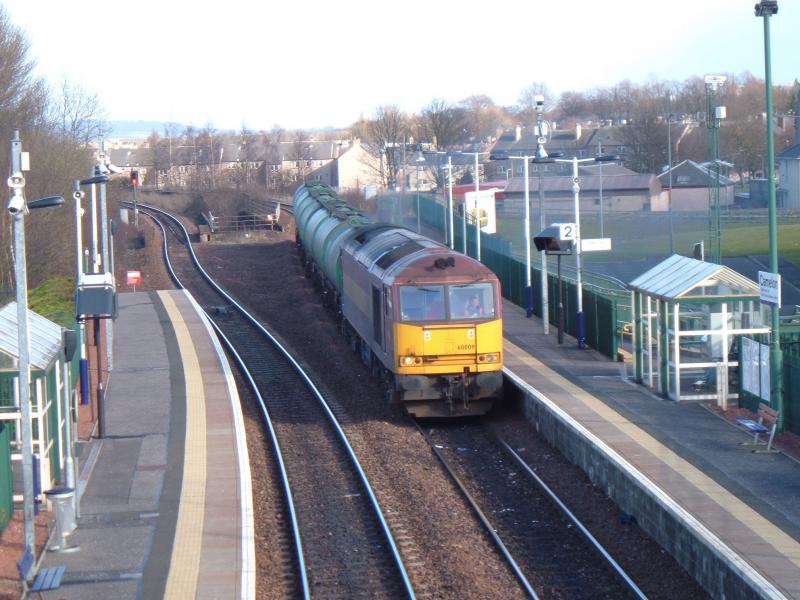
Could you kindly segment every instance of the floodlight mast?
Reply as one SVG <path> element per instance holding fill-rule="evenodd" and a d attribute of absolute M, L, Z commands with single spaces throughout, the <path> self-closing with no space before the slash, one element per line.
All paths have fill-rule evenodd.
<path fill-rule="evenodd" d="M 776 198 L 774 164 L 774 134 L 772 118 L 772 94 L 771 57 L 770 38 L 770 17 L 777 14 L 778 10 L 777 0 L 762 0 L 755 4 L 755 15 L 763 18 L 763 32 L 764 41 L 767 126 L 766 136 L 767 148 L 767 168 L 769 236 L 769 258 L 770 270 L 773 274 L 778 275 Z M 783 354 L 780 345 L 780 308 L 773 305 L 771 317 L 770 354 L 770 377 L 771 405 L 779 414 L 776 428 L 779 432 L 783 431 L 785 419 L 783 392 Z"/>

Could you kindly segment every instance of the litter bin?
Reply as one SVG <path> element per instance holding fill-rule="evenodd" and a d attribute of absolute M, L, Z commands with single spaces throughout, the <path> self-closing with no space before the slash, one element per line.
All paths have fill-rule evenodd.
<path fill-rule="evenodd" d="M 67 545 L 66 537 L 76 529 L 76 525 L 74 501 L 75 489 L 65 486 L 60 486 L 44 492 L 47 497 L 53 504 L 55 515 L 55 535 L 52 543 L 49 549 L 55 552 L 66 552 L 78 550 L 78 547 Z"/>

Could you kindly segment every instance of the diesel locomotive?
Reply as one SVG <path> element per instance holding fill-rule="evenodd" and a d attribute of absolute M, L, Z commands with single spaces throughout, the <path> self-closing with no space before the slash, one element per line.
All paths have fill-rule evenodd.
<path fill-rule="evenodd" d="M 391 399 L 404 405 L 408 412 L 418 417 L 446 417 L 484 414 L 502 394 L 502 324 L 500 287 L 498 277 L 480 262 L 405 228 L 374 222 L 348 205 L 329 187 L 320 183 L 307 183 L 299 186 L 294 198 L 297 243 L 301 259 L 321 290 L 326 301 L 336 307 L 342 319 L 342 329 L 367 366 L 384 381 Z"/>

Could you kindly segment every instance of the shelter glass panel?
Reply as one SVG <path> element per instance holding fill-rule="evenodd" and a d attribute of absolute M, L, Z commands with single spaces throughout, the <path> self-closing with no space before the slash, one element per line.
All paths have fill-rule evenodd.
<path fill-rule="evenodd" d="M 696 335 L 681 336 L 680 341 L 680 360 L 682 364 L 693 363 L 703 363 L 714 362 L 712 355 L 712 345 L 710 341 L 713 336 L 706 334 Z"/>

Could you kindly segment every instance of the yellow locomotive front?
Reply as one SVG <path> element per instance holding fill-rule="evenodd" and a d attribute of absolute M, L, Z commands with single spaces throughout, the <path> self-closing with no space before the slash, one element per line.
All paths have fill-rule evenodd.
<path fill-rule="evenodd" d="M 466 282 L 448 281 L 442 283 L 415 281 L 395 284 L 395 297 L 397 304 L 393 326 L 393 345 L 396 397 L 406 405 L 408 411 L 418 417 L 441 417 L 484 414 L 502 394 L 502 326 L 499 282 L 489 271 L 482 280 Z"/>

